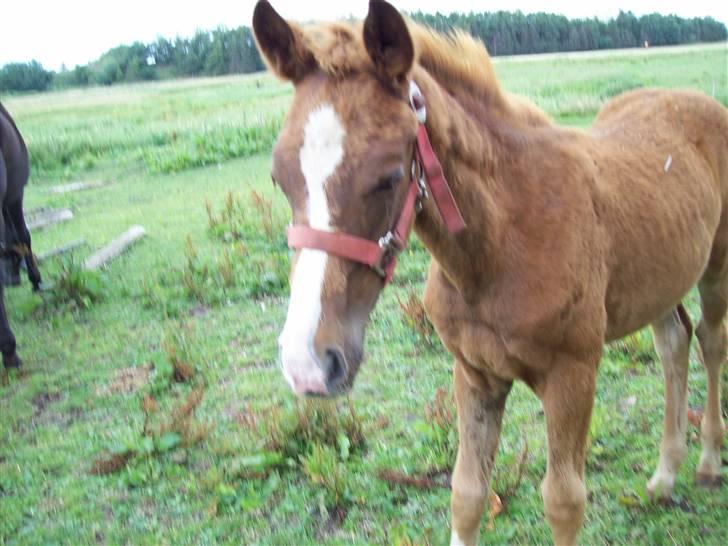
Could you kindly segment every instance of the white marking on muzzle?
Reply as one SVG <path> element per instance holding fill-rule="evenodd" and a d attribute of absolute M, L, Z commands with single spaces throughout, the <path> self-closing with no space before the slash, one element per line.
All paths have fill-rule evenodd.
<path fill-rule="evenodd" d="M 299 394 L 307 392 L 326 392 L 324 372 L 318 367 L 313 345 L 321 314 L 321 295 L 328 256 L 320 250 L 301 249 L 293 274 L 287 318 L 279 340 L 283 373 L 291 387 Z M 308 192 L 307 214 L 310 227 L 331 232 L 329 209 L 325 191 L 326 184 L 343 160 L 345 130 L 333 107 L 327 104 L 319 107 L 311 112 L 304 129 L 304 141 L 299 154 L 300 166 L 305 179 Z"/>

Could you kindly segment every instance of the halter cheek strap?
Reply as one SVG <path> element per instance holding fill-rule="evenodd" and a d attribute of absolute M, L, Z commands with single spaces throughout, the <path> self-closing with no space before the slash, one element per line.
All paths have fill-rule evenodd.
<path fill-rule="evenodd" d="M 414 217 L 421 208 L 422 201 L 428 197 L 428 186 L 440 214 L 449 232 L 457 233 L 465 229 L 466 225 L 445 178 L 441 165 L 433 150 L 425 128 L 426 114 L 425 100 L 419 88 L 414 82 L 410 82 L 409 100 L 419 123 L 412 169 L 412 174 L 406 199 L 398 219 L 392 229 L 377 242 L 341 232 L 333 232 L 315 229 L 303 224 L 293 225 L 288 228 L 288 246 L 295 249 L 305 248 L 319 250 L 338 257 L 366 265 L 383 278 L 386 285 L 391 280 L 396 263 L 398 253 L 405 248 L 413 222 Z M 421 173 L 420 179 L 416 175 L 417 171 Z"/>

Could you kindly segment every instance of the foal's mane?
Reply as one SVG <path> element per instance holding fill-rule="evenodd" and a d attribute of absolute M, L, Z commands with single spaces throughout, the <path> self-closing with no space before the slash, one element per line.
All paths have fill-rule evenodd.
<path fill-rule="evenodd" d="M 491 98 L 499 96 L 501 92 L 488 52 L 483 44 L 461 30 L 455 30 L 447 36 L 429 29 L 409 20 L 408 25 L 415 47 L 417 60 L 438 82 L 447 87 L 456 86 L 478 96 Z M 312 53 L 320 69 L 330 76 L 337 77 L 353 73 L 375 70 L 374 66 L 365 49 L 362 37 L 362 23 L 350 24 L 336 21 L 336 23 L 321 23 L 300 28 L 300 32 L 308 48 Z"/>
<path fill-rule="evenodd" d="M 453 96 L 467 95 L 482 104 L 505 111 L 529 125 L 541 125 L 549 123 L 548 117 L 528 100 L 503 91 L 496 76 L 490 56 L 483 43 L 458 28 L 446 35 L 425 27 L 410 20 L 407 25 L 415 47 L 416 60 L 437 82 Z M 334 22 L 317 24 L 303 27 L 292 25 L 323 72 L 332 77 L 343 77 L 350 74 L 375 71 L 374 67 L 363 43 L 361 23 Z"/>

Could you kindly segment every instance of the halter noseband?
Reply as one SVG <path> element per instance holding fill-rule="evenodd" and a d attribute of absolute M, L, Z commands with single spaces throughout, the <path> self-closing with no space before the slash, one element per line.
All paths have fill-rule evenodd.
<path fill-rule="evenodd" d="M 405 248 L 413 222 L 414 216 L 422 209 L 422 201 L 428 197 L 428 187 L 443 220 L 450 234 L 462 231 L 466 226 L 445 178 L 442 168 L 431 146 L 425 125 L 426 117 L 425 99 L 415 82 L 411 80 L 409 94 L 410 103 L 419 123 L 416 139 L 415 156 L 412 161 L 412 174 L 406 200 L 394 227 L 376 242 L 341 232 L 332 232 L 314 229 L 307 225 L 301 224 L 289 226 L 287 234 L 289 247 L 297 249 L 306 248 L 320 250 L 335 256 L 366 265 L 383 278 L 386 285 L 391 280 L 397 259 L 397 254 Z"/>

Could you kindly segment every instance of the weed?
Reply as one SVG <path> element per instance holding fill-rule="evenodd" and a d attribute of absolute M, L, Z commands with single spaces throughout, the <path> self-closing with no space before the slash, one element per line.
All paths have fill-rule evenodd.
<path fill-rule="evenodd" d="M 265 237 L 270 242 L 274 242 L 278 240 L 282 232 L 282 227 L 275 221 L 273 212 L 272 201 L 254 190 L 250 192 L 250 202 L 254 211 L 255 211 L 260 222 L 260 226 Z"/>
<path fill-rule="evenodd" d="M 287 457 L 296 458 L 303 453 L 308 453 L 314 444 L 338 447 L 341 451 L 343 459 L 348 458 L 350 453 L 363 450 L 365 443 L 363 424 L 349 400 L 347 409 L 339 411 L 335 401 L 321 400 L 306 400 L 296 403 L 294 408 L 284 411 L 274 407 L 266 420 L 266 448 L 273 451 L 281 452 Z"/>
<path fill-rule="evenodd" d="M 266 255 L 259 255 L 249 256 L 244 263 L 246 270 L 246 291 L 250 297 L 257 298 L 268 296 L 282 295 L 286 293 L 288 285 L 288 261 L 286 256 L 281 253 L 273 253 Z"/>
<path fill-rule="evenodd" d="M 446 471 L 450 472 L 454 463 L 457 452 L 457 419 L 453 394 L 447 388 L 439 387 L 436 392 L 434 399 L 425 405 L 425 419 L 415 424 L 416 430 L 420 433 L 417 447 L 423 450 L 428 455 L 422 459 L 429 467 L 424 470 Z"/>
<path fill-rule="evenodd" d="M 493 470 L 492 484 L 491 489 L 496 492 L 502 505 L 499 509 L 507 510 L 508 504 L 515 494 L 521 484 L 528 460 L 529 452 L 529 447 L 527 439 L 524 436 L 523 445 L 519 453 L 513 452 L 503 453 L 502 451 L 498 456 L 496 464 Z"/>
<path fill-rule="evenodd" d="M 328 445 L 313 443 L 309 451 L 301 460 L 304 471 L 313 484 L 321 486 L 325 492 L 325 502 L 327 507 L 340 506 L 345 499 L 346 487 L 346 469 L 340 459 L 340 454 L 337 449 Z"/>
<path fill-rule="evenodd" d="M 173 369 L 172 376 L 175 381 L 180 382 L 187 382 L 195 376 L 196 370 L 193 363 L 203 361 L 202 357 L 197 352 L 193 343 L 194 337 L 194 326 L 192 322 L 168 328 L 161 343 L 161 347 L 166 356 L 166 361 L 171 363 Z"/>
<path fill-rule="evenodd" d="M 83 310 L 90 308 L 95 302 L 100 301 L 103 297 L 105 286 L 102 278 L 99 272 L 86 270 L 71 257 L 60 261 L 60 270 L 52 282 L 52 288 L 48 299 L 55 307 L 70 307 Z"/>
<path fill-rule="evenodd" d="M 218 213 L 207 199 L 205 205 L 208 221 L 209 231 L 212 236 L 225 242 L 240 241 L 254 250 L 285 250 L 285 217 L 278 209 L 274 208 L 272 200 L 255 190 L 251 190 L 247 206 L 243 204 L 241 197 L 229 191 Z"/>
<path fill-rule="evenodd" d="M 408 295 L 407 301 L 403 302 L 398 298 L 401 316 L 405 325 L 422 341 L 430 348 L 434 347 L 438 341 L 434 327 L 428 317 L 422 301 L 412 289 Z"/>
<path fill-rule="evenodd" d="M 234 286 L 236 280 L 234 266 L 229 249 L 224 249 L 217 262 L 217 268 L 224 287 L 229 288 Z"/>

